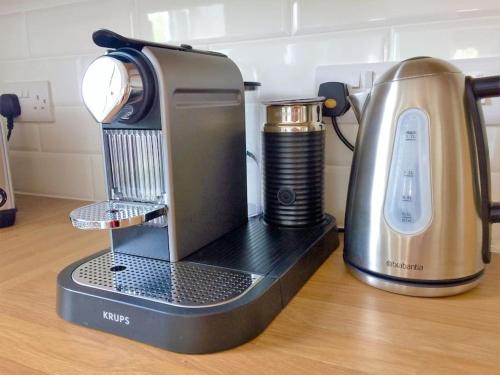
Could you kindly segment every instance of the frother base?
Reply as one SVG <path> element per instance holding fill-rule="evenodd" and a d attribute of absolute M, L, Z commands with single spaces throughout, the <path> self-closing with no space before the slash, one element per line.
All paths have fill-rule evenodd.
<path fill-rule="evenodd" d="M 135 256 L 114 254 L 107 250 L 81 260 L 67 267 L 58 275 L 58 313 L 65 320 L 140 341 L 173 351 L 185 353 L 203 353 L 219 351 L 239 345 L 257 336 L 288 303 L 312 274 L 338 246 L 338 236 L 334 218 L 330 217 L 324 224 L 308 229 L 286 229 L 269 226 L 259 218 L 251 218 L 247 224 L 224 236 L 177 263 L 151 259 L 142 261 Z M 237 280 L 249 278 L 251 282 L 233 295 L 234 289 L 228 284 L 224 285 L 224 278 Z M 207 288 L 207 283 L 213 283 L 217 292 L 207 303 L 201 298 L 191 298 Z M 131 267 L 128 276 L 125 270 L 116 272 L 116 276 L 109 276 L 111 266 L 116 271 L 119 266 Z M 198 283 L 200 277 L 209 279 Z M 211 281 L 209 275 L 215 275 Z"/>
<path fill-rule="evenodd" d="M 390 292 L 405 295 L 419 297 L 440 297 L 456 295 L 467 291 L 478 285 L 483 275 L 483 271 L 465 280 L 456 282 L 436 283 L 428 284 L 412 282 L 407 282 L 375 276 L 360 269 L 346 262 L 345 263 L 347 268 L 354 277 L 363 282 L 376 288 Z"/>

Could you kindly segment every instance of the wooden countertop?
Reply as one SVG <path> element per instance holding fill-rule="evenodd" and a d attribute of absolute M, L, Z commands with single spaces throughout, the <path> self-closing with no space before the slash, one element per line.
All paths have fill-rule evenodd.
<path fill-rule="evenodd" d="M 0 374 L 198 374 L 233 374 L 244 373 L 267 374 L 377 374 L 463 373 L 484 374 L 500 374 L 500 255 L 495 254 L 481 285 L 472 291 L 456 297 L 428 299 L 401 296 L 381 291 L 360 283 L 348 274 L 343 265 L 340 248 L 332 255 L 285 309 L 259 337 L 244 345 L 228 351 L 209 355 L 180 355 L 126 339 L 71 324 L 60 319 L 55 309 L 56 277 L 59 271 L 70 263 L 104 248 L 109 244 L 107 234 L 102 232 L 83 232 L 73 229 L 68 220 L 68 212 L 84 203 L 76 201 L 25 196 L 19 196 L 17 202 L 19 211 L 17 224 L 13 227 L 0 229 Z"/>

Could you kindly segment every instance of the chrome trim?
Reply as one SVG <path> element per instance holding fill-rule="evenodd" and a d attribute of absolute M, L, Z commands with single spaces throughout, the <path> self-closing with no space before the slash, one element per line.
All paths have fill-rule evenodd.
<path fill-rule="evenodd" d="M 166 304 L 186 308 L 205 308 L 223 305 L 241 298 L 263 279 L 261 275 L 213 266 L 183 261 L 173 262 L 118 253 L 108 252 L 90 260 L 77 267 L 72 274 L 72 279 L 78 284 L 83 286 Z M 112 267 L 125 267 L 120 271 L 112 271 Z"/>
<path fill-rule="evenodd" d="M 480 273 L 476 278 L 470 279 L 461 284 L 444 284 L 440 285 L 434 284 L 424 284 L 397 282 L 399 281 L 381 278 L 367 273 L 347 263 L 345 264 L 349 272 L 357 279 L 369 285 L 379 289 L 398 294 L 419 297 L 440 297 L 456 295 L 467 291 L 477 286 L 480 282 L 484 273 Z"/>
<path fill-rule="evenodd" d="M 263 132 L 277 132 L 281 133 L 300 132 L 325 131 L 325 127 L 322 121 L 322 101 L 316 100 L 312 102 L 305 101 L 303 102 L 298 101 L 286 102 L 268 102 L 266 109 L 266 122 L 263 128 Z"/>
<path fill-rule="evenodd" d="M 162 156 L 163 150 L 162 133 L 158 130 L 104 130 L 104 140 L 108 146 L 106 149 L 109 154 L 112 198 L 122 200 L 165 204 L 165 190 L 163 160 Z"/>
<path fill-rule="evenodd" d="M 139 71 L 133 63 L 126 63 L 107 55 L 98 58 L 91 63 L 87 69 L 82 82 L 82 97 L 85 105 L 98 123 L 110 123 L 126 104 L 130 104 L 142 99 L 143 91 L 143 83 Z"/>
<path fill-rule="evenodd" d="M 115 201 L 106 201 L 92 204 L 75 209 L 70 214 L 70 218 L 72 223 L 75 228 L 83 230 L 115 229 L 128 227 L 142 224 L 160 217 L 167 213 L 166 206 L 153 204 L 133 202 Z"/>

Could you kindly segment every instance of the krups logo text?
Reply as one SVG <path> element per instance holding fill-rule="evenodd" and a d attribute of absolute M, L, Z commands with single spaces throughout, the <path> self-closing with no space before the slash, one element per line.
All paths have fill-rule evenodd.
<path fill-rule="evenodd" d="M 114 313 L 107 311 L 103 311 L 103 318 L 107 320 L 113 321 L 121 324 L 128 325 L 130 324 L 130 320 L 128 316 L 126 316 L 119 314 Z"/>
<path fill-rule="evenodd" d="M 386 262 L 386 266 L 394 268 L 397 268 L 406 270 L 410 270 L 423 271 L 424 267 L 423 265 L 419 264 L 407 264 L 403 262 L 396 262 L 391 260 L 387 260 Z"/>

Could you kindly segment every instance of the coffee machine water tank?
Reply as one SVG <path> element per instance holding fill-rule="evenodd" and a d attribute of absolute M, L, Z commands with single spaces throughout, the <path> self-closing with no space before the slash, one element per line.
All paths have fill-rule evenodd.
<path fill-rule="evenodd" d="M 262 165 L 261 136 L 261 112 L 262 106 L 259 100 L 259 87 L 262 85 L 258 82 L 244 81 L 245 95 L 245 122 L 246 144 L 247 189 L 248 217 L 256 216 L 262 213 L 262 192 L 261 169 Z"/>

